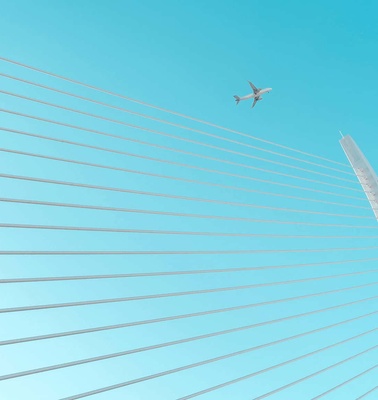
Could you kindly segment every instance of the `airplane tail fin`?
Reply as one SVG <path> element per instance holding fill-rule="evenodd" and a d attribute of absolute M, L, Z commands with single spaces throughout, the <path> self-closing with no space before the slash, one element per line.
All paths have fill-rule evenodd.
<path fill-rule="evenodd" d="M 240 101 L 240 97 L 236 95 L 234 95 L 234 97 L 237 105 Z"/>

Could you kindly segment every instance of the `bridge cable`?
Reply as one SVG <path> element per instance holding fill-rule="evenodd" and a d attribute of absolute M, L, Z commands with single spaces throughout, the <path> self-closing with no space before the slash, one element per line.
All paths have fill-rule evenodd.
<path fill-rule="evenodd" d="M 66 77 L 56 74 L 25 64 L 6 58 L 0 56 L 0 60 L 20 66 L 47 75 L 63 80 L 103 93 L 129 101 L 140 104 L 147 107 L 156 109 L 160 111 L 174 115 L 197 122 L 239 135 L 244 137 L 288 150 L 325 161 L 351 168 L 349 164 L 339 162 L 299 150 L 257 137 L 247 134 L 228 128 L 203 120 L 157 106 L 152 104 L 116 93 Z"/>

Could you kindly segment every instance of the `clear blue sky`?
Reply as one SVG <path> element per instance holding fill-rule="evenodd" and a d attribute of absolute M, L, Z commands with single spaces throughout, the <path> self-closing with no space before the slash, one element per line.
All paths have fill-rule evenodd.
<path fill-rule="evenodd" d="M 377 2 L 313 1 L 146 1 L 40 1 L 0 1 L 0 56 L 8 58 L 278 143 L 343 163 L 347 163 L 339 143 L 339 129 L 353 136 L 376 170 L 378 149 L 376 99 L 378 91 Z M 343 248 L 375 246 L 377 233 L 375 220 L 363 193 L 344 188 L 360 189 L 352 175 L 300 162 L 92 104 L 0 77 L 0 90 L 17 93 L 232 150 L 334 176 L 329 177 L 226 152 L 87 117 L 0 94 L 0 107 L 221 159 L 291 175 L 299 179 L 205 159 L 2 113 L 0 126 L 83 143 L 301 187 L 296 189 L 73 146 L 1 131 L 1 148 L 35 153 L 310 199 L 345 204 L 341 206 L 175 181 L 0 152 L 0 173 L 269 206 L 343 214 L 365 218 L 337 217 L 187 201 L 21 181 L 1 178 L 1 197 L 182 213 L 332 224 L 350 224 L 350 228 L 268 224 L 62 208 L 0 202 L 0 222 L 8 223 L 186 231 L 308 235 L 352 235 L 355 239 L 282 239 L 243 237 L 218 237 L 7 229 L 0 229 L 0 250 L 231 250 Z M 377 299 L 352 306 L 208 339 L 0 382 L 1 400 L 52 400 L 123 382 L 284 338 L 377 310 Z M 275 319 L 376 296 L 376 285 L 324 296 L 208 316 L 0 347 L 0 371 L 1 375 L 142 347 Z M 47 310 L 0 314 L 0 340 L 137 321 L 280 299 L 376 282 L 377 272 L 346 277 L 220 293 Z M 0 285 L 0 308 L 134 296 L 293 280 L 376 269 L 377 261 L 286 269 L 198 275 Z M 378 257 L 377 250 L 318 253 L 199 255 L 107 256 L 0 256 L 0 278 L 6 278 L 212 269 L 324 262 Z M 225 360 L 94 396 L 98 400 L 172 400 L 268 367 L 375 328 L 377 319 L 375 315 L 328 330 Z M 253 399 L 377 344 L 378 331 L 317 355 L 202 396 L 203 400 Z M 0 72 L 36 82 L 232 139 L 349 172 L 348 167 L 327 163 L 96 92 L 0 61 Z M 308 400 L 376 364 L 376 350 L 270 397 L 274 400 Z M 323 398 L 354 400 L 376 385 L 378 376 L 377 369 Z M 248 81 L 274 90 L 252 110 L 246 101 L 236 107 L 232 95 L 249 93 Z M 365 400 L 376 399 L 377 392 Z"/>

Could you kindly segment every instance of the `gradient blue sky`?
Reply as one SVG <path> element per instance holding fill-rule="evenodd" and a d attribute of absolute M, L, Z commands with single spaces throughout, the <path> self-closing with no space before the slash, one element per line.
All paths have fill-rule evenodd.
<path fill-rule="evenodd" d="M 345 163 L 346 159 L 339 144 L 339 129 L 352 135 L 377 171 L 377 45 L 376 2 L 315 1 L 115 1 L 0 1 L 0 56 L 28 64 L 266 139 Z M 293 175 L 299 179 L 221 163 L 1 113 L 1 126 L 45 135 L 302 187 L 295 189 L 66 145 L 1 131 L 1 148 L 23 151 L 246 188 L 344 204 L 340 206 L 166 180 L 0 152 L 1 173 L 288 208 L 346 214 L 365 218 L 335 217 L 212 204 L 42 184 L 1 178 L 1 197 L 226 216 L 349 224 L 351 228 L 298 226 L 184 218 L 0 203 L 0 221 L 7 223 L 109 227 L 164 230 L 360 236 L 356 239 L 273 239 L 149 235 L 4 229 L 0 231 L 1 250 L 213 250 L 341 248 L 375 246 L 378 240 L 361 238 L 377 234 L 375 219 L 363 194 L 339 186 L 360 189 L 355 178 L 338 172 L 284 158 L 67 97 L 0 77 L 0 89 L 36 98 L 252 155 L 332 175 L 328 177 L 213 149 L 44 106 L 0 94 L 0 107 L 188 151 Z M 360 304 L 268 326 L 176 346 L 0 382 L 0 399 L 55 400 L 291 336 L 377 310 L 377 299 Z M 204 317 L 0 347 L 0 375 L 111 353 L 284 317 L 377 295 L 376 286 L 318 297 Z M 163 299 L 26 312 L 0 314 L 0 340 L 107 325 L 280 299 L 375 282 L 376 272 L 347 277 L 257 289 Z M 289 269 L 170 277 L 0 285 L 0 308 L 120 297 L 292 280 L 376 269 L 376 261 Z M 311 254 L 147 256 L 17 257 L 1 256 L 0 273 L 1 278 L 99 274 L 273 265 L 346 260 L 378 257 L 377 250 Z M 377 327 L 375 315 L 320 333 L 194 369 L 97 395 L 95 399 L 172 400 L 309 352 Z M 252 399 L 377 344 L 378 331 L 323 353 L 202 396 L 203 400 Z M 27 79 L 273 151 L 284 150 L 99 93 L 0 61 L 0 72 Z M 274 400 L 305 400 L 313 397 L 376 364 L 377 350 L 270 397 Z M 324 398 L 354 400 L 377 384 L 377 369 Z M 236 108 L 232 95 L 249 92 L 247 80 L 274 90 L 252 110 L 245 101 Z M 348 168 L 302 156 L 310 161 L 349 172 Z M 324 190 L 335 194 L 320 194 L 306 189 Z M 287 155 L 299 157 L 296 153 L 285 151 Z M 311 178 L 327 184 L 308 182 Z"/>

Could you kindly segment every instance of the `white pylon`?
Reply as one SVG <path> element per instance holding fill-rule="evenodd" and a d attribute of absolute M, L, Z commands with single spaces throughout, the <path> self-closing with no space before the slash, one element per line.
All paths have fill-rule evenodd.
<path fill-rule="evenodd" d="M 340 143 L 361 185 L 368 199 L 373 210 L 375 216 L 378 221 L 378 178 L 375 172 L 366 158 L 362 152 L 356 144 L 350 135 L 342 137 Z"/>

